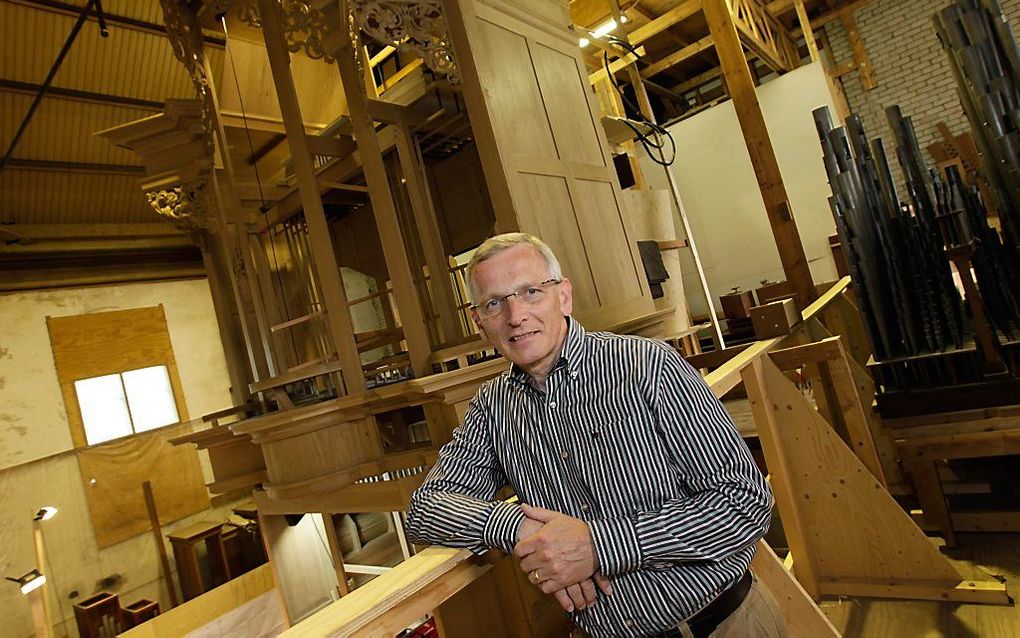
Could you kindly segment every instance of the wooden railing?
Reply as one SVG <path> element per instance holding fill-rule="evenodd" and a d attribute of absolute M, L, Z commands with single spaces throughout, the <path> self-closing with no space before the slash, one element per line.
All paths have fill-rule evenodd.
<path fill-rule="evenodd" d="M 485 558 L 472 556 L 469 551 L 438 547 L 430 547 L 294 626 L 282 635 L 290 637 L 341 636 L 375 636 L 392 635 L 436 608 L 486 573 L 492 566 Z M 802 320 L 790 335 L 757 341 L 749 346 L 722 353 L 716 360 L 717 367 L 704 378 L 714 393 L 719 398 L 741 383 L 741 372 L 769 353 L 786 345 L 796 345 L 810 337 L 813 327 L 826 315 L 846 302 L 850 280 L 847 276 L 834 285 L 802 312 Z M 766 544 L 760 544 L 755 568 L 758 577 L 782 591 L 791 591 L 783 614 L 794 614 L 799 626 L 813 628 L 811 635 L 836 635 L 825 627 L 831 627 L 810 603 Z"/>
<path fill-rule="evenodd" d="M 743 44 L 762 59 L 769 67 L 778 72 L 787 72 L 797 67 L 799 63 L 799 56 L 796 45 L 784 26 L 767 10 L 761 0 L 725 0 L 733 17 Z"/>

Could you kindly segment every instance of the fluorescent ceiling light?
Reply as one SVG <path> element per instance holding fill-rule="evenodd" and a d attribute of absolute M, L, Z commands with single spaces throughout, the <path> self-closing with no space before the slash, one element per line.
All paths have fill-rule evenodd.
<path fill-rule="evenodd" d="M 599 38 L 603 37 L 617 28 L 618 25 L 616 20 L 611 18 L 610 20 L 600 25 L 595 29 L 592 32 L 593 37 Z"/>

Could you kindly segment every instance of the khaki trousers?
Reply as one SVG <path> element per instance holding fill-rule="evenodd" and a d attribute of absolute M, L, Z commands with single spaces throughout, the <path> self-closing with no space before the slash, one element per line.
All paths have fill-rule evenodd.
<path fill-rule="evenodd" d="M 762 586 L 757 578 L 753 578 L 752 586 L 745 599 L 737 609 L 710 634 L 710 638 L 785 638 L 787 634 L 785 623 L 777 603 L 769 590 Z M 684 622 L 679 628 L 681 635 L 688 638 L 693 636 Z"/>

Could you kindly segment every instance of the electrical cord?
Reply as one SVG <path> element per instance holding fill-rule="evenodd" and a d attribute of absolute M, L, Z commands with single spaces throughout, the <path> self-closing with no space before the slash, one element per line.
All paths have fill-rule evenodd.
<path fill-rule="evenodd" d="M 676 161 L 676 146 L 672 136 L 667 129 L 648 119 L 625 92 L 611 71 L 608 51 L 603 50 L 603 65 L 611 84 L 620 96 L 625 105 L 635 114 L 639 122 L 652 130 L 652 136 L 642 130 L 626 117 L 620 120 L 633 131 L 649 157 L 652 161 L 665 167 L 671 166 Z M 621 47 L 639 59 L 642 57 L 636 48 L 625 40 L 612 36 L 607 36 L 608 41 Z M 669 159 L 665 160 L 667 144 L 669 149 L 668 153 Z"/>

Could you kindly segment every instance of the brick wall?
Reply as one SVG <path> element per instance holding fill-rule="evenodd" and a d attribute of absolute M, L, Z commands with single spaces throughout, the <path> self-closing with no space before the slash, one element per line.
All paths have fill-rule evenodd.
<path fill-rule="evenodd" d="M 853 13 L 878 86 L 871 91 L 865 90 L 856 71 L 841 77 L 850 110 L 860 116 L 869 137 L 884 137 L 888 151 L 892 143 L 884 108 L 898 103 L 905 115 L 911 117 L 922 151 L 931 143 L 941 138 L 935 125 L 942 120 L 955 135 L 970 129 L 957 96 L 956 87 L 948 61 L 935 32 L 933 17 L 938 10 L 950 4 L 950 0 L 873 0 Z M 837 66 L 853 58 L 845 30 L 838 20 L 825 27 Z M 1020 30 L 1020 0 L 999 0 L 1015 34 Z M 894 156 L 889 157 L 897 181 L 901 183 L 900 170 Z"/>

